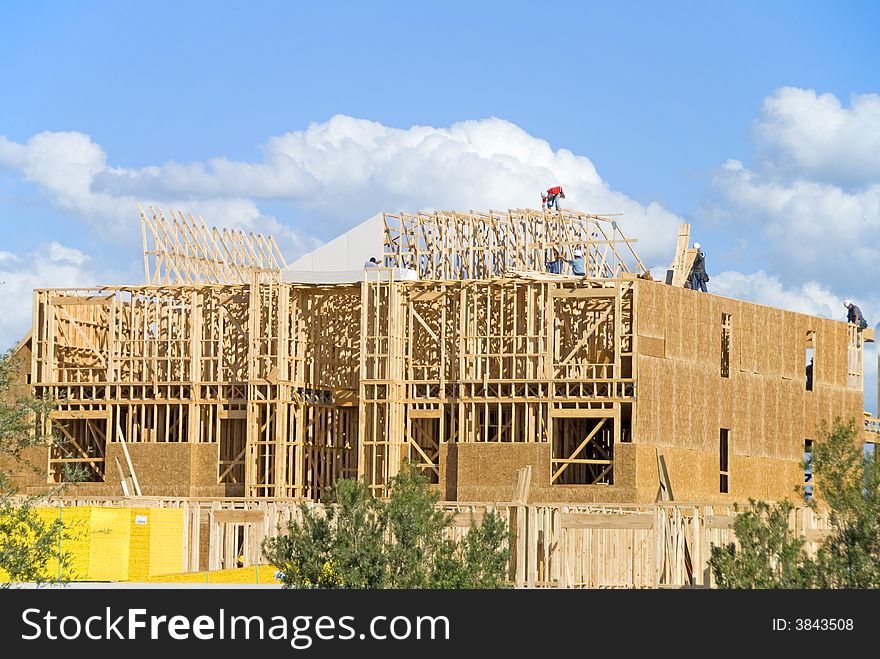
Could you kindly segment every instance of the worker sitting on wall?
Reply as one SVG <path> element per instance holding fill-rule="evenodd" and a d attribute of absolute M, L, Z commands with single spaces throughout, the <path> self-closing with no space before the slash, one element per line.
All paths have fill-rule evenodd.
<path fill-rule="evenodd" d="M 850 323 L 857 324 L 860 331 L 861 330 L 867 328 L 868 324 L 859 307 L 853 304 L 851 300 L 845 300 L 844 304 L 847 309 L 847 322 Z"/>
<path fill-rule="evenodd" d="M 845 300 L 844 304 L 847 309 L 847 323 L 857 324 L 857 330 L 859 334 L 856 344 L 858 348 L 861 344 L 861 339 L 860 334 L 863 329 L 867 328 L 868 324 L 861 311 L 857 305 L 853 304 L 851 300 Z"/>
<path fill-rule="evenodd" d="M 370 268 L 379 267 L 379 264 L 378 260 L 374 257 L 370 257 L 370 259 L 369 260 L 365 262 L 364 267 L 366 268 Z"/>

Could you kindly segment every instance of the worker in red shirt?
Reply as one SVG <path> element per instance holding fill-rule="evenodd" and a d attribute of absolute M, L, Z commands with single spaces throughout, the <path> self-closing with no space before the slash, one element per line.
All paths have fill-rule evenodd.
<path fill-rule="evenodd" d="M 542 192 L 542 210 L 554 208 L 558 211 L 561 210 L 559 203 L 559 198 L 564 199 L 565 195 L 561 186 L 550 187 L 546 192 Z"/>

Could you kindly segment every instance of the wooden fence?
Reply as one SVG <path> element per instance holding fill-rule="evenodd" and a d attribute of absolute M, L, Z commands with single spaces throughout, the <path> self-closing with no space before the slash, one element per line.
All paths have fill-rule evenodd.
<path fill-rule="evenodd" d="M 510 581 L 517 587 L 540 588 L 632 588 L 709 587 L 712 583 L 708 562 L 712 546 L 733 542 L 733 512 L 730 506 L 671 503 L 648 505 L 588 505 L 449 502 L 437 504 L 453 516 L 450 537 L 464 537 L 473 521 L 479 523 L 486 512 L 495 509 L 508 523 L 511 533 Z M 260 551 L 263 540 L 283 533 L 290 521 L 301 517 L 299 502 L 258 499 L 136 498 L 94 498 L 67 499 L 54 505 L 130 506 L 135 507 L 172 507 L 184 509 L 184 565 L 186 571 L 215 570 L 266 563 Z M 791 527 L 806 538 L 808 551 L 814 551 L 827 533 L 827 522 L 808 508 L 798 508 L 792 513 Z M 306 505 L 320 509 L 320 503 Z"/>

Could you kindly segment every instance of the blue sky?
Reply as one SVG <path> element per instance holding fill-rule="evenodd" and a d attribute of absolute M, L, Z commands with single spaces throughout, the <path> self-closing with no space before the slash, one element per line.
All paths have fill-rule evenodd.
<path fill-rule="evenodd" d="M 202 213 L 208 222 L 274 232 L 289 259 L 380 210 L 535 206 L 539 188 L 562 182 L 571 206 L 588 211 L 624 212 L 623 227 L 640 240 L 638 250 L 654 268 L 668 265 L 678 221 L 690 221 L 707 254 L 711 291 L 821 315 L 842 317 L 842 298 L 855 298 L 872 323 L 880 319 L 880 301 L 873 284 L 880 272 L 876 247 L 880 220 L 880 39 L 880 2 L 555 2 L 306 3 L 302 2 L 0 2 L 0 221 L 6 230 L 0 242 L 0 299 L 9 310 L 0 321 L 0 344 L 9 345 L 28 328 L 28 291 L 35 286 L 141 282 L 139 233 L 134 199 Z M 866 358 L 874 378 L 874 352 Z"/>

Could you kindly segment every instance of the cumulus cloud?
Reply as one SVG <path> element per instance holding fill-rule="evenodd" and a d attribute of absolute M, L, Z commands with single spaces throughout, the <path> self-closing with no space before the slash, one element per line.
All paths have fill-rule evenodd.
<path fill-rule="evenodd" d="M 41 186 L 59 207 L 71 210 L 110 236 L 131 235 L 131 226 L 121 227 L 120 218 L 133 218 L 132 208 L 137 200 L 203 214 L 209 223 L 275 234 L 291 258 L 313 245 L 312 235 L 327 240 L 381 210 L 409 212 L 434 209 L 481 210 L 539 206 L 539 191 L 558 183 L 565 186 L 568 206 L 591 212 L 622 212 L 621 225 L 630 237 L 640 239 L 639 252 L 645 258 L 671 258 L 680 218 L 657 204 L 642 205 L 607 186 L 590 160 L 564 149 L 554 151 L 546 141 L 534 137 L 508 121 L 494 118 L 456 123 L 447 128 L 422 126 L 400 129 L 339 114 L 328 121 L 267 139 L 259 162 L 242 162 L 222 157 L 188 164 L 172 162 L 136 169 L 108 166 L 108 155 L 86 135 L 79 133 L 40 133 L 21 145 L 5 139 L 0 143 L 0 164 L 21 172 L 25 179 Z M 295 220 L 283 223 L 260 211 L 260 203 L 268 200 L 287 203 Z"/>
<path fill-rule="evenodd" d="M 307 128 L 268 138 L 258 161 L 248 162 L 219 157 L 202 162 L 153 164 L 142 168 L 128 168 L 114 163 L 115 158 L 87 135 L 79 132 L 42 132 L 20 144 L 0 135 L 0 170 L 39 187 L 54 205 L 81 221 L 96 241 L 115 245 L 117 253 L 131 253 L 130 263 L 140 262 L 137 202 L 200 215 L 210 224 L 273 235 L 289 261 L 380 211 L 413 211 L 434 209 L 481 210 L 539 206 L 541 190 L 559 183 L 565 187 L 568 206 L 588 211 L 624 213 L 620 223 L 628 237 L 640 240 L 636 248 L 645 261 L 666 263 L 671 259 L 680 218 L 657 204 L 642 205 L 606 185 L 589 159 L 564 149 L 554 151 L 546 141 L 532 136 L 510 122 L 495 118 L 455 123 L 448 127 L 415 126 L 404 129 L 389 127 L 376 122 L 340 115 Z M 0 253 L 0 292 L 9 311 L 0 322 L 0 341 L 10 344 L 21 337 L 30 322 L 31 289 L 41 287 L 94 285 L 106 265 L 60 243 L 51 243 L 26 256 Z M 291 210 L 285 223 L 262 209 L 260 205 L 281 203 Z M 138 281 L 136 277 L 103 277 L 104 282 Z"/>
<path fill-rule="evenodd" d="M 868 295 L 880 271 L 880 159 L 880 96 L 874 94 L 854 96 L 848 109 L 832 94 L 817 95 L 813 90 L 782 88 L 766 99 L 754 129 L 758 158 L 749 168 L 738 160 L 728 160 L 715 177 L 714 187 L 722 193 L 723 211 L 715 215 L 739 233 L 746 222 L 760 227 L 764 243 L 751 245 L 767 255 L 773 271 L 788 285 L 817 278 L 848 296 Z"/>
<path fill-rule="evenodd" d="M 880 178 L 880 94 L 852 94 L 849 108 L 845 108 L 835 95 L 828 93 L 819 95 L 813 89 L 782 87 L 763 102 L 762 117 L 755 123 L 754 130 L 765 167 L 772 174 L 785 174 L 832 182 L 843 187 L 877 183 Z"/>
<path fill-rule="evenodd" d="M 755 302 L 761 304 L 786 310 L 844 321 L 846 317 L 846 310 L 843 304 L 845 298 L 834 293 L 830 287 L 823 283 L 813 280 L 801 284 L 788 286 L 777 275 L 760 270 L 753 273 L 745 273 L 729 270 L 712 276 L 710 284 L 712 293 L 728 297 Z M 848 297 L 858 306 L 870 323 L 880 325 L 880 295 L 874 292 L 861 296 L 852 296 Z"/>
<path fill-rule="evenodd" d="M 102 239 L 123 244 L 135 256 L 140 234 L 136 206 L 138 202 L 175 209 L 204 216 L 208 224 L 273 234 L 281 246 L 294 253 L 305 251 L 314 245 L 315 241 L 261 211 L 252 199 L 238 196 L 233 189 L 223 189 L 223 180 L 215 181 L 215 189 L 201 189 L 195 173 L 188 177 L 178 173 L 179 167 L 168 164 L 169 174 L 159 183 L 154 182 L 155 172 L 161 172 L 163 168 L 151 167 L 139 170 L 109 167 L 107 153 L 87 135 L 77 132 L 43 132 L 32 137 L 22 145 L 0 136 L 0 167 L 19 173 L 22 179 L 36 185 L 46 193 L 56 207 L 71 212 Z M 197 164 L 184 169 L 196 172 L 204 166 Z"/>
<path fill-rule="evenodd" d="M 760 270 L 754 273 L 743 273 L 735 271 L 725 271 L 713 276 L 711 280 L 712 292 L 723 296 L 752 301 L 761 304 L 791 311 L 844 320 L 845 314 L 841 298 L 837 297 L 829 288 L 815 281 L 810 281 L 796 287 L 787 287 L 775 276 Z"/>

